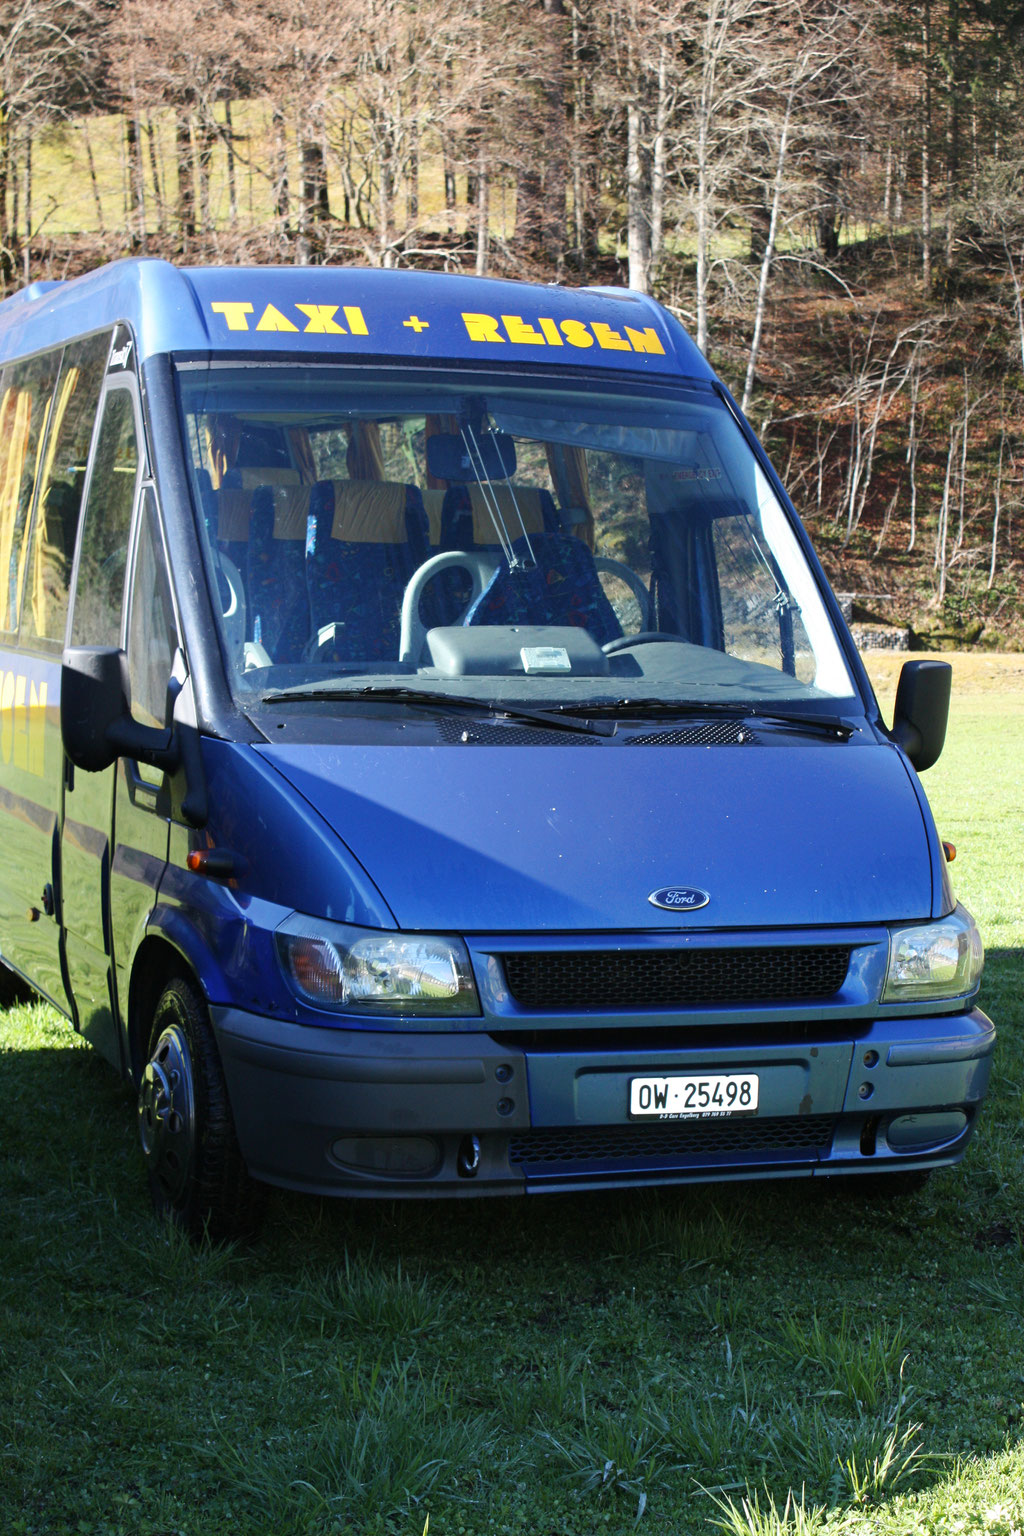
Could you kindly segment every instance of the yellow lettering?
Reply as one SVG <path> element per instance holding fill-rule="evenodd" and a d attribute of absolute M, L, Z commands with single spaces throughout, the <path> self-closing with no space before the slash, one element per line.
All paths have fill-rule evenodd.
<path fill-rule="evenodd" d="M 562 339 L 553 320 L 549 318 L 539 318 L 538 323 L 549 345 L 561 346 L 564 344 Z"/>
<path fill-rule="evenodd" d="M 291 332 L 298 332 L 298 327 L 284 316 L 274 305 L 268 304 L 256 327 L 256 331 Z"/>
<path fill-rule="evenodd" d="M 308 322 L 304 329 L 306 333 L 316 333 L 347 334 L 344 328 L 333 319 L 338 307 L 337 305 L 296 304 L 295 308 L 308 317 Z"/>
<path fill-rule="evenodd" d="M 535 330 L 533 326 L 523 321 L 520 316 L 510 315 L 503 315 L 502 318 L 509 341 L 515 343 L 545 345 L 544 338 Z"/>
<path fill-rule="evenodd" d="M 15 692 L 15 673 L 5 671 L 0 682 L 0 755 L 5 763 L 10 763 L 13 749 L 13 708 Z"/>
<path fill-rule="evenodd" d="M 624 350 L 630 350 L 630 344 L 619 333 L 603 322 L 592 322 L 592 329 L 600 347 L 605 349 Z"/>
<path fill-rule="evenodd" d="M 470 313 L 463 312 L 462 316 L 470 340 L 477 341 L 504 343 L 504 337 L 500 335 L 498 328 L 498 320 L 494 317 L 486 314 Z"/>
<path fill-rule="evenodd" d="M 248 322 L 246 316 L 254 311 L 251 303 L 224 301 L 211 303 L 211 308 L 214 312 L 223 315 L 230 330 L 248 331 Z"/>
<path fill-rule="evenodd" d="M 588 330 L 585 324 L 576 320 L 563 320 L 560 325 L 561 332 L 570 345 L 580 348 L 587 348 L 593 345 L 593 337 Z"/>
<path fill-rule="evenodd" d="M 24 674 L 17 674 L 16 679 L 13 712 L 13 756 L 15 766 L 24 770 L 28 769 L 28 725 L 26 707 L 26 694 L 27 680 Z"/>
<path fill-rule="evenodd" d="M 633 350 L 637 352 L 664 355 L 664 348 L 653 327 L 647 327 L 642 331 L 638 331 L 626 325 L 626 335 Z"/>
<path fill-rule="evenodd" d="M 343 312 L 351 334 L 365 336 L 369 334 L 361 309 L 355 306 L 343 306 Z"/>
<path fill-rule="evenodd" d="M 48 685 L 43 680 L 37 689 L 34 682 L 30 686 L 29 743 L 28 769 L 32 774 L 42 777 L 45 771 L 46 712 Z"/>

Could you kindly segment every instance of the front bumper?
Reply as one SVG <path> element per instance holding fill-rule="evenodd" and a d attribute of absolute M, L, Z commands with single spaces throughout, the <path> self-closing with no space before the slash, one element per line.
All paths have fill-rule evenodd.
<path fill-rule="evenodd" d="M 604 1050 L 565 1036 L 533 1036 L 528 1047 L 483 1033 L 411 1033 L 298 1025 L 231 1008 L 213 1007 L 212 1014 L 242 1152 L 254 1177 L 310 1193 L 381 1197 L 463 1196 L 773 1177 L 875 1173 L 955 1164 L 966 1150 L 988 1083 L 996 1029 L 979 1009 L 956 1015 L 878 1020 L 851 1039 L 835 1039 L 835 1026 L 795 1042 L 782 1030 L 776 1043 L 724 1030 L 698 1040 L 684 1030 L 617 1038 Z M 761 1099 L 755 1116 L 639 1122 L 629 1120 L 630 1078 L 695 1072 L 757 1072 Z"/>

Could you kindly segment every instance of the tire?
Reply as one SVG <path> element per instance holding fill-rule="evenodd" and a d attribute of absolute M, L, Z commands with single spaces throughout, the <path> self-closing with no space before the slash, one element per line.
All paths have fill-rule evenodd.
<path fill-rule="evenodd" d="M 147 1062 L 139 1085 L 138 1120 L 149 1185 L 156 1213 L 172 1220 L 194 1239 L 222 1241 L 252 1237 L 260 1224 L 266 1188 L 250 1178 L 238 1145 L 220 1059 L 205 1003 L 192 983 L 178 977 L 168 984 L 155 1006 Z"/>

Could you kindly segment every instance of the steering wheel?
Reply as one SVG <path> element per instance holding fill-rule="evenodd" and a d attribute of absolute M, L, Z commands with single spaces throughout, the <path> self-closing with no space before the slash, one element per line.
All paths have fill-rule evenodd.
<path fill-rule="evenodd" d="M 620 581 L 629 588 L 639 608 L 642 626 L 649 621 L 650 596 L 646 587 L 640 577 L 625 563 L 611 557 L 600 555 L 594 555 L 594 565 L 598 572 L 605 572 Z"/>
<path fill-rule="evenodd" d="M 637 634 L 619 637 L 605 643 L 601 648 L 607 656 L 639 644 L 656 643 L 669 643 L 680 644 L 685 643 L 681 636 L 662 632 L 642 631 Z"/>
<path fill-rule="evenodd" d="M 225 635 L 229 650 L 233 655 L 241 651 L 245 641 L 247 620 L 245 591 L 240 573 L 234 562 L 220 554 L 215 577 L 217 597 Z"/>
<path fill-rule="evenodd" d="M 400 662 L 418 667 L 426 636 L 426 630 L 419 613 L 420 598 L 429 581 L 440 571 L 454 567 L 467 571 L 471 581 L 471 597 L 466 609 L 452 622 L 460 624 L 469 608 L 483 592 L 500 563 L 495 555 L 474 551 L 446 551 L 428 558 L 411 576 L 404 590 L 401 613 Z"/>

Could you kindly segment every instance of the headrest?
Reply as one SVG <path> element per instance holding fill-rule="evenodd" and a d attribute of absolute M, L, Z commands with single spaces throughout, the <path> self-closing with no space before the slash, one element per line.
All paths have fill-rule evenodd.
<path fill-rule="evenodd" d="M 371 544 L 405 544 L 408 540 L 406 517 L 408 489 L 404 483 L 368 481 L 332 481 L 317 483 L 331 485 L 334 497 L 334 512 L 331 537 L 340 541 Z"/>
<path fill-rule="evenodd" d="M 491 545 L 502 542 L 495 528 L 495 520 L 490 509 L 496 504 L 509 538 L 514 541 L 522 536 L 523 528 L 520 524 L 520 517 L 528 535 L 545 531 L 544 497 L 538 487 L 500 484 L 484 488 L 478 485 L 467 486 L 473 514 L 473 539 L 475 545 Z"/>
<path fill-rule="evenodd" d="M 252 466 L 238 466 L 234 472 L 239 476 L 242 488 L 252 490 L 261 485 L 282 486 L 293 486 L 301 484 L 301 477 L 295 468 L 270 466 L 266 467 Z"/>
<path fill-rule="evenodd" d="M 421 492 L 429 524 L 429 538 L 431 546 L 438 546 L 441 538 L 443 506 L 447 492 L 442 489 L 426 489 Z"/>
<path fill-rule="evenodd" d="M 249 525 L 252 502 L 252 491 L 232 488 L 219 490 L 211 493 L 214 498 L 217 509 L 217 523 L 216 538 L 222 542 L 244 542 L 249 540 Z"/>
<path fill-rule="evenodd" d="M 273 539 L 278 540 L 305 540 L 312 489 L 309 485 L 294 484 L 276 486 L 272 488 L 274 511 Z"/>

